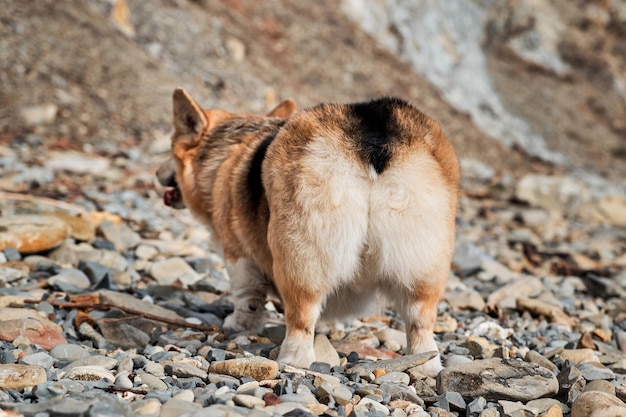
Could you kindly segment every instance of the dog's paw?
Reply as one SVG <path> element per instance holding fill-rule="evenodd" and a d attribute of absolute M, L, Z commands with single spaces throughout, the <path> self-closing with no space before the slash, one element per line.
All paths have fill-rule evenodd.
<path fill-rule="evenodd" d="M 437 356 L 423 364 L 415 368 L 417 372 L 421 373 L 423 375 L 435 378 L 443 368 L 439 354 Z"/>
<path fill-rule="evenodd" d="M 287 337 L 283 342 L 281 346 L 279 355 L 277 359 L 278 362 L 300 368 L 308 369 L 312 363 L 316 360 L 312 336 L 304 338 L 291 336 L 291 340 L 288 335 Z"/>
<path fill-rule="evenodd" d="M 229 333 L 237 333 L 247 331 L 261 332 L 263 327 L 264 319 L 263 314 L 257 315 L 241 314 L 236 311 L 225 318 L 222 328 Z"/>

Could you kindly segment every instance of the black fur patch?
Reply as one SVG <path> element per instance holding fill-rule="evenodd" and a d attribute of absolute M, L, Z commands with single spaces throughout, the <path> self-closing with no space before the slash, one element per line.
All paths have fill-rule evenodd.
<path fill-rule="evenodd" d="M 274 139 L 277 132 L 274 132 L 265 138 L 258 146 L 250 164 L 247 178 L 247 182 L 249 195 L 249 201 L 250 207 L 256 211 L 258 209 L 260 201 L 264 193 L 264 187 L 263 189 L 261 170 L 262 172 L 262 164 L 269 146 Z"/>
<path fill-rule="evenodd" d="M 362 159 L 372 165 L 378 174 L 382 173 L 387 166 L 391 157 L 391 147 L 394 141 L 401 140 L 400 130 L 393 115 L 394 108 L 401 107 L 412 107 L 408 103 L 400 99 L 394 98 L 382 98 L 363 103 L 358 103 L 351 105 L 352 109 L 352 114 L 355 118 L 357 123 L 356 134 L 359 147 L 359 153 Z"/>

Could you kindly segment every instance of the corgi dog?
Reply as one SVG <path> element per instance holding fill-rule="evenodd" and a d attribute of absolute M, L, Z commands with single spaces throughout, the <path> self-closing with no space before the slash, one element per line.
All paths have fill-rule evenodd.
<path fill-rule="evenodd" d="M 316 322 L 322 317 L 332 319 L 364 314 L 382 295 L 400 312 L 406 325 L 407 353 L 438 352 L 433 333 L 438 303 L 446 285 L 455 244 L 455 218 L 459 181 L 459 164 L 453 148 L 437 122 L 399 98 L 383 98 L 353 104 L 321 104 L 298 112 L 294 100 L 285 100 L 266 115 L 235 114 L 222 110 L 203 110 L 187 92 L 178 88 L 173 95 L 174 132 L 171 145 L 173 160 L 156 173 L 162 185 L 169 187 L 164 195 L 164 203 L 175 208 L 187 207 L 195 217 L 208 226 L 221 246 L 231 281 L 235 310 L 224 322 L 225 329 L 236 331 L 262 328 L 267 292 L 275 290 L 283 302 L 286 333 L 277 361 L 306 369 L 316 360 L 313 345 Z M 438 354 L 420 367 L 423 374 L 433 376 L 443 368 Z"/>

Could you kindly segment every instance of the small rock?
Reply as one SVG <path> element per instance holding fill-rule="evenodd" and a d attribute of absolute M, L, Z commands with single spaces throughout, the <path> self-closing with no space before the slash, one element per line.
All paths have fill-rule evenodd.
<path fill-rule="evenodd" d="M 223 374 L 238 378 L 251 377 L 258 381 L 276 378 L 279 371 L 279 367 L 277 362 L 261 357 L 255 357 L 251 358 L 241 358 L 212 362 L 209 368 L 209 372 Z"/>
<path fill-rule="evenodd" d="M 573 403 L 571 411 L 571 417 L 623 417 L 626 413 L 626 405 L 616 397 L 603 392 L 595 391 L 581 393 Z"/>
<path fill-rule="evenodd" d="M 406 348 L 407 344 L 406 333 L 395 329 L 390 328 L 386 328 L 375 332 L 375 336 L 379 339 L 380 343 L 389 348 L 390 350 L 395 351 Z M 392 347 L 396 347 L 396 349 L 392 349 Z"/>
<path fill-rule="evenodd" d="M 50 355 L 56 359 L 67 361 L 75 361 L 77 360 L 91 357 L 91 353 L 81 346 L 73 344 L 62 344 L 56 346 L 49 351 Z"/>
<path fill-rule="evenodd" d="M 606 380 L 602 379 L 598 379 L 589 382 L 585 385 L 584 392 L 593 391 L 597 391 L 604 392 L 610 395 L 616 395 L 616 389 L 614 385 Z"/>
<path fill-rule="evenodd" d="M 45 370 L 39 366 L 16 364 L 0 364 L 0 390 L 7 390 L 11 389 L 16 390 L 22 390 L 27 387 L 32 387 L 45 382 L 47 378 Z"/>
<path fill-rule="evenodd" d="M 457 290 L 447 293 L 444 297 L 450 306 L 455 310 L 463 310 L 482 311 L 486 304 L 481 294 L 474 290 L 469 289 L 467 290 Z"/>
<path fill-rule="evenodd" d="M 256 397 L 252 395 L 240 394 L 236 394 L 232 399 L 235 404 L 241 406 L 245 407 L 250 409 L 256 407 L 265 407 L 265 401 L 261 398 Z"/>
<path fill-rule="evenodd" d="M 437 392 L 442 393 L 450 391 L 457 391 L 466 398 L 474 398 L 482 396 L 489 400 L 499 400 L 506 399 L 516 401 L 527 401 L 558 392 L 559 385 L 555 375 L 548 370 L 537 365 L 515 360 L 494 359 L 478 360 L 468 364 L 464 364 L 451 368 L 446 368 L 440 372 L 437 378 Z"/>
<path fill-rule="evenodd" d="M 58 329 L 58 325 L 51 325 L 42 318 L 26 318 L 22 319 L 0 321 L 0 340 L 12 342 L 19 337 L 23 337 L 27 339 L 29 343 L 35 344 L 40 346 L 44 349 L 48 350 L 58 345 L 68 343 L 61 333 Z"/>
<path fill-rule="evenodd" d="M 332 367 L 340 365 L 340 360 L 339 356 L 337 352 L 328 339 L 324 334 L 316 334 L 314 341 L 314 348 L 316 359 L 317 361 L 327 363 Z"/>
<path fill-rule="evenodd" d="M 584 348 L 586 349 L 565 349 L 560 352 L 559 355 L 563 360 L 568 360 L 577 365 L 582 363 L 589 362 L 597 362 L 599 361 L 597 356 L 593 350 Z"/>
<path fill-rule="evenodd" d="M 571 177 L 560 177 L 530 174 L 522 178 L 518 183 L 515 192 L 515 196 L 520 200 L 526 202 L 532 206 L 543 208 L 552 213 L 568 217 L 572 216 L 577 213 L 579 208 L 588 198 L 588 190 L 584 184 L 580 181 Z"/>
<path fill-rule="evenodd" d="M 114 244 L 115 248 L 119 253 L 135 247 L 141 242 L 141 237 L 129 227 L 125 222 L 118 225 L 105 221 L 98 226 L 98 231 L 108 240 Z"/>
<path fill-rule="evenodd" d="M 75 367 L 68 371 L 62 374 L 64 378 L 75 380 L 84 381 L 98 381 L 104 379 L 112 383 L 114 382 L 115 378 L 113 374 L 108 370 L 101 366 L 95 365 L 86 365 L 84 366 L 79 366 Z"/>
<path fill-rule="evenodd" d="M 189 363 L 183 362 L 171 362 L 164 362 L 164 370 L 167 375 L 175 376 L 181 378 L 193 377 L 197 377 L 201 379 L 206 380 L 208 376 L 207 372 Z"/>
<path fill-rule="evenodd" d="M 600 380 L 611 380 L 615 379 L 615 375 L 612 370 L 604 366 L 598 362 L 586 362 L 577 365 L 577 367 L 583 376 L 587 381 Z"/>
<path fill-rule="evenodd" d="M 53 123 L 56 118 L 58 110 L 58 106 L 52 103 L 41 104 L 23 107 L 20 110 L 20 114 L 22 118 L 27 125 L 33 126 Z"/>
<path fill-rule="evenodd" d="M 525 297 L 517 297 L 516 309 L 523 311 L 528 311 L 534 315 L 543 316 L 547 318 L 551 321 L 558 324 L 564 324 L 574 328 L 576 322 L 573 318 L 565 313 L 561 308 L 537 299 L 533 299 Z"/>
<path fill-rule="evenodd" d="M 52 276 L 47 280 L 49 285 L 58 287 L 60 289 L 65 292 L 74 293 L 80 292 L 87 289 L 92 285 L 89 279 L 80 269 L 66 268 L 61 270 L 60 270 L 58 274 Z"/>
<path fill-rule="evenodd" d="M 52 216 L 34 215 L 16 215 L 14 216 L 6 216 L 0 217 L 0 249 L 4 249 L 10 247 L 14 247 L 21 253 L 36 253 L 52 249 L 58 246 L 65 240 L 69 233 L 69 228 L 64 222 Z"/>
<path fill-rule="evenodd" d="M 20 362 L 27 365 L 34 365 L 39 366 L 45 369 L 49 369 L 56 360 L 46 352 L 38 352 L 32 354 L 26 355 L 21 358 Z"/>
<path fill-rule="evenodd" d="M 59 211 L 55 211 L 53 212 L 44 212 L 41 214 L 52 216 L 58 218 L 68 225 L 69 229 L 69 233 L 71 237 L 79 241 L 91 242 L 95 237 L 95 230 L 92 224 L 83 218 L 78 216 L 71 215 L 70 213 Z"/>
<path fill-rule="evenodd" d="M 174 257 L 156 262 L 150 267 L 150 273 L 155 280 L 163 285 L 171 284 L 177 280 L 180 280 L 183 284 L 190 285 L 200 280 L 201 276 L 183 259 L 178 257 Z"/>

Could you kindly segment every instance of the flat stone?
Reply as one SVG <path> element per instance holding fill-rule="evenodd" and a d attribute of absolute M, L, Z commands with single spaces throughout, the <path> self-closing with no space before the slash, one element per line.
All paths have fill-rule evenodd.
<path fill-rule="evenodd" d="M 202 278 L 185 260 L 179 257 L 173 257 L 153 263 L 149 271 L 153 278 L 163 285 L 170 284 L 178 280 L 187 285 L 190 285 L 198 281 Z"/>
<path fill-rule="evenodd" d="M 523 311 L 528 311 L 532 314 L 538 316 L 543 316 L 550 320 L 552 323 L 563 324 L 573 327 L 576 325 L 576 321 L 572 317 L 568 315 L 559 307 L 537 299 L 533 299 L 525 297 L 517 297 L 516 309 Z"/>
<path fill-rule="evenodd" d="M 522 201 L 526 202 L 534 207 L 539 207 L 559 216 L 571 216 L 576 214 L 581 205 L 588 199 L 588 190 L 582 182 L 572 177 L 561 177 L 544 175 L 530 174 L 522 178 L 518 183 L 515 192 L 515 196 Z"/>
<path fill-rule="evenodd" d="M 394 372 L 392 371 L 402 372 L 425 363 L 436 356 L 437 356 L 438 352 L 427 352 L 423 353 L 402 356 L 397 358 L 375 361 L 368 363 L 360 363 L 347 370 L 346 373 L 351 374 L 356 373 L 361 374 L 366 373 L 370 373 L 377 369 L 382 369 L 388 372 Z"/>
<path fill-rule="evenodd" d="M 573 403 L 571 411 L 571 417 L 623 417 L 626 413 L 626 404 L 616 397 L 600 391 L 582 392 Z"/>
<path fill-rule="evenodd" d="M 323 362 L 328 364 L 332 367 L 340 365 L 340 359 L 338 353 L 328 339 L 324 334 L 316 334 L 314 341 L 314 349 L 317 362 Z"/>
<path fill-rule="evenodd" d="M 185 362 L 179 362 L 169 361 L 164 363 L 163 363 L 166 374 L 169 375 L 179 377 L 179 378 L 196 377 L 206 380 L 208 376 L 207 372 L 189 363 Z"/>
<path fill-rule="evenodd" d="M 444 297 L 453 310 L 463 310 L 482 311 L 486 304 L 481 294 L 474 290 L 468 289 L 466 290 L 456 290 L 446 293 Z"/>
<path fill-rule="evenodd" d="M 193 413 L 202 409 L 202 405 L 194 402 L 184 401 L 185 400 L 170 399 L 163 404 L 160 411 L 159 417 L 179 417 L 183 415 L 189 415 Z"/>
<path fill-rule="evenodd" d="M 147 313 L 152 315 L 175 320 L 180 320 L 184 321 L 184 318 L 171 310 L 165 308 L 139 299 L 129 294 L 122 293 L 108 290 L 99 290 L 97 293 L 102 303 L 111 304 L 115 306 L 125 307 Z"/>
<path fill-rule="evenodd" d="M 598 362 L 598 358 L 596 354 L 593 350 L 586 348 L 580 349 L 565 349 L 560 352 L 559 355 L 563 360 L 568 360 L 576 365 L 587 362 Z"/>
<path fill-rule="evenodd" d="M 116 224 L 106 221 L 99 224 L 98 230 L 104 237 L 106 239 L 112 242 L 118 252 L 122 252 L 135 247 L 142 241 L 140 235 L 132 230 L 126 223 Z"/>
<path fill-rule="evenodd" d="M 152 390 L 167 390 L 168 386 L 164 381 L 159 378 L 148 373 L 142 373 L 138 374 L 135 380 L 137 381 L 137 377 L 144 384 L 145 384 Z"/>
<path fill-rule="evenodd" d="M 32 387 L 45 382 L 47 378 L 45 370 L 40 366 L 16 364 L 0 364 L 0 390 L 6 390 L 11 389 L 18 390 L 22 390 L 27 387 Z"/>
<path fill-rule="evenodd" d="M 450 391 L 457 391 L 465 398 L 471 399 L 481 396 L 489 400 L 499 400 L 526 401 L 558 393 L 559 385 L 555 375 L 550 371 L 540 366 L 516 360 L 507 360 L 496 358 L 479 360 L 470 363 L 458 365 L 454 367 L 446 368 L 440 372 L 437 378 L 437 392 L 442 393 Z"/>
<path fill-rule="evenodd" d="M 52 356 L 45 352 L 39 352 L 26 355 L 20 359 L 20 362 L 27 365 L 34 365 L 39 366 L 45 369 L 48 369 L 54 364 L 55 360 Z"/>
<path fill-rule="evenodd" d="M 43 212 L 42 214 L 58 218 L 64 222 L 69 228 L 69 236 L 76 240 L 90 242 L 95 238 L 95 230 L 92 224 L 88 221 L 81 217 L 73 215 L 67 212 L 59 211 L 55 211 L 53 212 Z"/>
<path fill-rule="evenodd" d="M 115 379 L 113 373 L 101 366 L 95 365 L 87 365 L 83 366 L 79 366 L 75 367 L 68 371 L 63 373 L 63 377 L 74 380 L 83 381 L 98 381 L 104 379 L 109 382 L 113 383 Z"/>
<path fill-rule="evenodd" d="M 409 375 L 403 372 L 390 372 L 377 378 L 372 382 L 379 385 L 385 382 L 391 383 L 408 385 L 410 381 Z"/>
<path fill-rule="evenodd" d="M 222 361 L 217 361 L 210 364 L 209 372 L 223 374 L 238 378 L 251 377 L 258 381 L 269 379 L 273 379 L 277 377 L 279 370 L 279 366 L 277 362 L 261 357 L 254 357 L 252 358 L 241 358 Z"/>
<path fill-rule="evenodd" d="M 39 316 L 35 316 L 31 318 L 28 318 L 0 321 L 0 340 L 12 342 L 18 337 L 25 337 L 30 343 L 38 345 L 44 349 L 48 350 L 58 345 L 68 343 L 59 330 L 59 326 Z M 3 317 L 1 310 L 0 317 Z"/>
<path fill-rule="evenodd" d="M 66 268 L 61 270 L 58 274 L 52 276 L 47 280 L 49 285 L 56 286 L 66 292 L 74 293 L 86 290 L 92 285 L 88 277 L 81 270 L 72 268 Z M 71 291 L 71 289 L 75 289 L 75 291 Z"/>
<path fill-rule="evenodd" d="M 615 379 L 615 375 L 613 371 L 598 362 L 587 362 L 576 365 L 583 376 L 587 381 L 600 380 L 611 380 Z"/>
<path fill-rule="evenodd" d="M 85 358 L 92 357 L 89 351 L 83 347 L 78 345 L 72 344 L 62 344 L 56 346 L 49 351 L 50 355 L 56 359 L 74 361 Z"/>
<path fill-rule="evenodd" d="M 69 227 L 63 221 L 51 216 L 35 215 L 15 215 L 13 216 L 4 216 L 0 217 L 0 250 L 11 247 L 15 248 L 21 253 L 36 253 L 52 249 L 60 245 L 69 236 Z"/>

